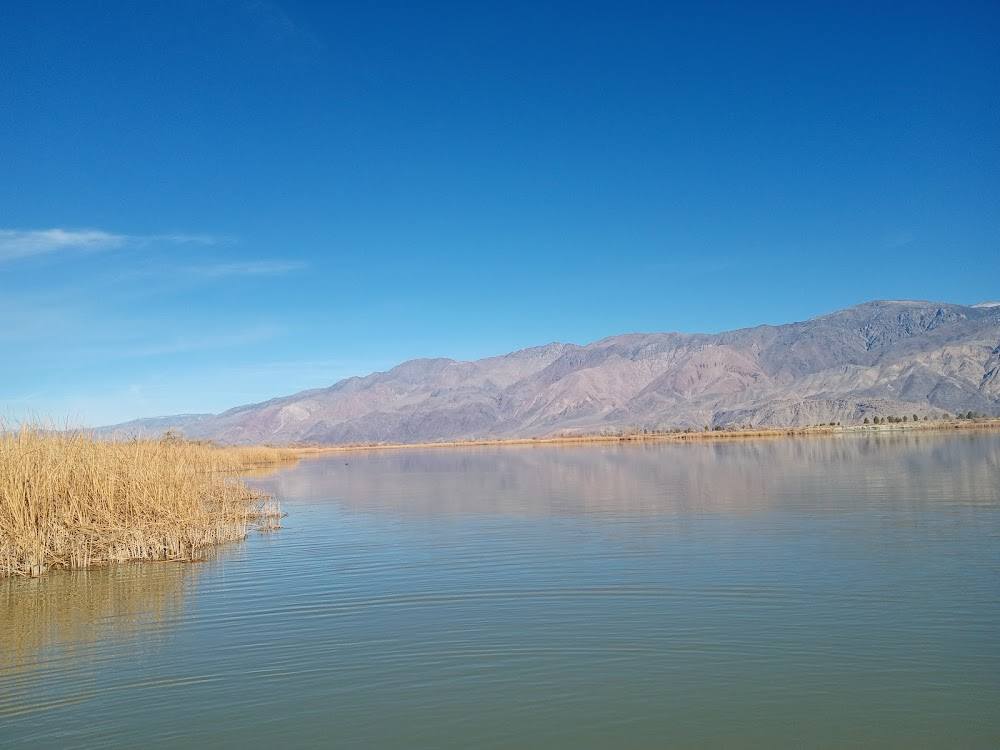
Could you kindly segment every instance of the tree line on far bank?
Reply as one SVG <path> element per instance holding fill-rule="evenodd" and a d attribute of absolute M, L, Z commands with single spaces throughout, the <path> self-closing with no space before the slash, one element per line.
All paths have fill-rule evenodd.
<path fill-rule="evenodd" d="M 864 417 L 863 424 L 871 424 L 904 423 L 909 421 L 907 416 L 900 417 L 892 415 L 884 417 L 874 416 L 870 421 L 868 417 Z M 970 410 L 964 413 L 959 413 L 955 415 L 955 419 L 962 420 L 982 419 L 989 418 L 989 415 Z M 912 422 L 921 421 L 917 414 L 912 414 Z M 946 414 L 942 414 L 939 419 L 951 419 L 950 415 Z M 924 415 L 923 421 L 928 421 L 929 417 Z"/>

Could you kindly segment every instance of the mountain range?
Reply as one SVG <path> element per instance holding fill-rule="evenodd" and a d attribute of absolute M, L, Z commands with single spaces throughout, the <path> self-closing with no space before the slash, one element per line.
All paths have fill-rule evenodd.
<path fill-rule="evenodd" d="M 874 301 L 801 322 L 754 327 L 716 334 L 636 333 L 613 336 L 585 345 L 554 343 L 470 362 L 440 358 L 409 360 L 387 371 L 343 380 L 334 385 L 234 408 L 217 415 L 193 414 L 153 418 L 100 428 L 100 434 L 151 435 L 173 428 L 190 437 L 229 443 L 303 443 L 410 442 L 580 434 L 627 429 L 667 429 L 712 426 L 783 427 L 831 422 L 858 423 L 866 417 L 915 414 L 921 417 L 970 411 L 1000 415 L 1000 302 L 969 306 L 919 301 Z"/>

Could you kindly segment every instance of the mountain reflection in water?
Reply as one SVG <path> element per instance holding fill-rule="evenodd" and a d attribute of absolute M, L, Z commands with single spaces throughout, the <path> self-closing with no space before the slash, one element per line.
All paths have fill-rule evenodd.
<path fill-rule="evenodd" d="M 815 513 L 827 509 L 815 500 L 835 493 L 839 500 L 827 508 L 831 513 L 891 495 L 894 502 L 913 504 L 932 503 L 949 490 L 967 503 L 993 502 L 1000 479 L 1000 457 L 990 439 L 975 435 L 883 434 L 879 435 L 712 442 L 605 444 L 393 449 L 338 453 L 304 461 L 300 468 L 258 483 L 283 497 L 329 499 L 357 511 L 435 515 L 499 515 L 528 516 L 602 514 L 688 515 L 701 513 L 742 515 L 804 507 Z"/>

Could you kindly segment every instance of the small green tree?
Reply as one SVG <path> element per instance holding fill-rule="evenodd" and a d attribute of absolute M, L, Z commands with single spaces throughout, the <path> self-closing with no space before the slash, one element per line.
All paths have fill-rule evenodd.
<path fill-rule="evenodd" d="M 865 417 L 863 421 L 863 424 L 870 424 L 868 417 Z"/>

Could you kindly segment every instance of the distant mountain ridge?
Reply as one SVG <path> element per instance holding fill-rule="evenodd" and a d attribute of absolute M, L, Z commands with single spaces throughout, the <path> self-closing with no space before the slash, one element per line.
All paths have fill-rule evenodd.
<path fill-rule="evenodd" d="M 413 359 L 392 369 L 209 416 L 191 415 L 132 421 L 133 429 L 146 422 L 155 429 L 177 428 L 191 438 L 206 438 L 228 443 L 292 443 L 411 442 L 479 438 L 508 438 L 632 428 L 670 429 L 710 425 L 795 426 L 834 421 L 856 424 L 866 416 L 951 414 L 968 411 L 1000 415 L 1000 302 L 968 306 L 918 301 L 873 301 L 797 323 L 749 328 L 717 334 L 639 333 L 614 336 L 583 346 L 555 343 L 471 362 L 437 359 Z M 101 429 L 120 432 L 127 424 Z"/>
<path fill-rule="evenodd" d="M 182 414 L 178 415 L 141 418 L 114 425 L 95 428 L 94 432 L 99 436 L 106 436 L 113 435 L 121 437 L 134 437 L 139 438 L 158 437 L 168 430 L 183 430 L 198 422 L 216 416 L 212 414 Z"/>

